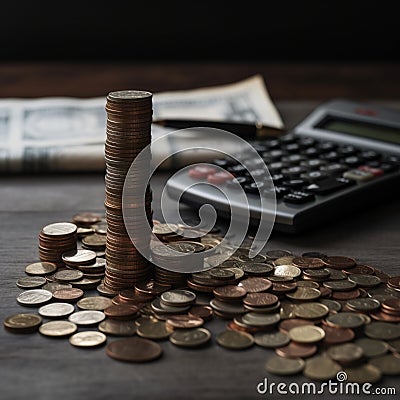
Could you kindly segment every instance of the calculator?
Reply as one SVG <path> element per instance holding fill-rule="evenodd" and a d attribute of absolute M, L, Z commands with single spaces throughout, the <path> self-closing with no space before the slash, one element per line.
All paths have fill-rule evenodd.
<path fill-rule="evenodd" d="M 332 100 L 319 106 L 290 132 L 279 137 L 250 141 L 250 143 L 263 159 L 268 168 L 275 187 L 274 189 L 277 201 L 274 230 L 290 233 L 297 233 L 311 228 L 329 220 L 336 219 L 346 213 L 353 212 L 376 201 L 382 201 L 400 181 L 400 111 L 383 107 L 343 100 Z M 229 205 L 226 197 L 212 185 L 196 185 L 192 184 L 199 179 L 192 174 L 177 174 L 167 182 L 167 191 L 171 197 L 195 207 L 210 203 L 221 217 L 229 217 Z M 228 158 L 214 159 L 213 163 L 231 173 L 242 186 L 247 195 L 252 225 L 257 225 L 264 210 L 260 206 L 258 189 L 246 171 L 232 159 Z M 225 186 L 228 182 L 222 180 L 220 184 Z"/>

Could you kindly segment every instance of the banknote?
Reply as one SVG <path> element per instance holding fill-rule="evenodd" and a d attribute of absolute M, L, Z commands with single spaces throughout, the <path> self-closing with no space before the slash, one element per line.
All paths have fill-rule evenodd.
<path fill-rule="evenodd" d="M 85 171 L 101 171 L 105 169 L 104 152 L 106 115 L 105 110 L 105 97 L 85 99 L 57 97 L 34 99 L 0 99 L 0 172 Z M 279 114 L 269 96 L 262 77 L 258 75 L 234 84 L 186 91 L 158 93 L 153 96 L 154 120 L 152 127 L 153 141 L 175 130 L 158 124 L 157 121 L 168 119 L 188 119 L 202 121 L 257 123 L 281 129 L 283 124 Z M 189 135 L 181 135 L 178 139 L 164 140 L 165 145 L 156 147 L 152 157 L 156 161 L 180 147 L 187 148 L 190 143 L 198 145 L 207 140 L 201 132 L 192 131 Z M 196 161 L 207 161 L 216 155 L 210 153 L 197 151 L 192 154 L 187 151 L 163 163 L 162 168 L 174 168 L 183 166 Z"/>

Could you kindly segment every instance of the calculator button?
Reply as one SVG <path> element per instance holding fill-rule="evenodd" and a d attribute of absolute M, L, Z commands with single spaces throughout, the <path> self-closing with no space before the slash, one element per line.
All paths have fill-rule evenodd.
<path fill-rule="evenodd" d="M 362 156 L 365 160 L 372 161 L 377 159 L 380 158 L 380 154 L 374 151 L 368 151 L 370 150 L 361 152 L 361 158 Z"/>
<path fill-rule="evenodd" d="M 297 139 L 298 138 L 294 135 L 292 134 L 288 134 L 279 138 L 280 142 L 283 144 L 287 144 L 295 142 Z"/>
<path fill-rule="evenodd" d="M 327 152 L 332 151 L 336 149 L 336 145 L 334 143 L 330 142 L 323 142 L 319 144 L 318 144 L 317 148 L 323 152 Z"/>
<path fill-rule="evenodd" d="M 327 161 L 319 159 L 311 159 L 309 160 L 308 160 L 300 162 L 300 165 L 307 168 L 314 169 L 318 169 L 323 165 L 327 164 Z"/>
<path fill-rule="evenodd" d="M 236 177 L 233 179 L 226 181 L 226 185 L 229 187 L 237 188 L 238 187 L 237 184 L 243 185 L 248 184 L 252 181 L 248 178 L 243 176 L 240 177 Z"/>
<path fill-rule="evenodd" d="M 308 147 L 304 152 L 305 155 L 309 157 L 314 157 L 318 156 L 321 152 L 320 150 L 315 147 Z"/>
<path fill-rule="evenodd" d="M 313 146 L 316 144 L 316 140 L 312 138 L 306 137 L 304 138 L 299 139 L 297 143 L 302 147 L 305 148 Z"/>
<path fill-rule="evenodd" d="M 296 192 L 289 193 L 284 196 L 284 201 L 288 203 L 298 204 L 302 204 L 315 200 L 315 196 L 311 193 L 309 193 L 301 191 L 294 191 Z"/>
<path fill-rule="evenodd" d="M 338 152 L 334 151 L 330 151 L 330 152 L 325 153 L 320 156 L 322 159 L 329 161 L 335 161 L 340 160 L 338 159 L 342 157 L 341 156 Z"/>
<path fill-rule="evenodd" d="M 284 151 L 280 149 L 275 149 L 277 150 L 272 150 L 269 152 L 266 153 L 275 160 L 277 160 L 281 158 L 282 156 L 287 155 L 287 152 Z M 264 152 L 263 154 L 265 154 Z"/>
<path fill-rule="evenodd" d="M 400 163 L 400 157 L 392 155 L 384 157 L 382 161 L 386 163 L 394 164 L 395 165 L 399 165 Z"/>
<path fill-rule="evenodd" d="M 351 167 L 355 167 L 358 166 L 364 162 L 362 159 L 356 156 L 349 156 L 351 157 L 346 157 L 343 161 L 345 164 Z"/>
<path fill-rule="evenodd" d="M 273 162 L 268 165 L 268 169 L 272 172 L 279 172 L 284 168 L 290 167 L 288 163 L 278 162 Z"/>
<path fill-rule="evenodd" d="M 350 156 L 354 155 L 358 152 L 356 148 L 353 146 L 342 146 L 337 149 L 338 154 L 339 153 L 343 156 Z"/>
<path fill-rule="evenodd" d="M 265 186 L 263 182 L 258 183 L 254 182 L 253 183 L 244 185 L 244 190 L 249 193 L 254 194 L 259 194 L 260 192 L 264 187 Z"/>
<path fill-rule="evenodd" d="M 222 168 L 225 168 L 229 166 L 235 165 L 235 161 L 231 159 L 226 158 L 224 159 L 216 159 L 212 161 L 213 164 L 218 166 Z"/>
<path fill-rule="evenodd" d="M 263 143 L 257 142 L 253 142 L 251 143 L 250 143 L 254 150 L 255 150 L 259 153 L 262 153 L 268 150 L 269 150 L 269 146 Z"/>
<path fill-rule="evenodd" d="M 341 173 L 347 170 L 348 168 L 348 167 L 338 163 L 333 163 L 335 164 L 330 164 L 324 165 L 320 167 L 320 171 L 322 171 L 334 174 L 339 173 Z"/>
<path fill-rule="evenodd" d="M 245 174 L 247 171 L 246 167 L 240 164 L 236 164 L 238 165 L 232 165 L 234 166 L 227 167 L 227 171 L 233 173 L 234 175 L 238 175 Z"/>
<path fill-rule="evenodd" d="M 301 178 L 307 181 L 311 181 L 312 182 L 321 180 L 329 177 L 329 174 L 325 172 L 321 171 L 309 171 L 311 172 L 307 172 L 300 175 L 300 179 Z"/>
<path fill-rule="evenodd" d="M 306 191 L 314 193 L 318 195 L 326 195 L 338 191 L 355 184 L 355 182 L 349 179 L 340 177 L 338 178 L 330 178 L 316 182 L 311 184 L 305 188 Z"/>
<path fill-rule="evenodd" d="M 357 169 L 351 169 L 353 170 L 346 171 L 343 175 L 344 178 L 352 179 L 358 181 L 366 181 L 370 180 L 374 178 L 374 176 L 372 173 L 364 171 Z"/>
<path fill-rule="evenodd" d="M 292 164 L 296 164 L 302 161 L 306 160 L 307 159 L 303 156 L 299 154 L 291 154 L 293 155 L 283 156 L 282 158 L 282 162 L 286 162 Z"/>
<path fill-rule="evenodd" d="M 275 194 L 277 199 L 280 199 L 287 194 L 290 193 L 290 188 L 283 186 L 275 186 Z"/>
<path fill-rule="evenodd" d="M 294 167 L 283 168 L 281 172 L 284 176 L 291 178 L 295 178 L 299 176 L 300 176 L 300 174 L 307 172 L 307 169 L 305 167 L 299 166 L 292 166 Z"/>
<path fill-rule="evenodd" d="M 215 184 L 221 184 L 233 179 L 234 177 L 233 175 L 228 172 L 217 172 L 217 173 L 210 175 L 207 177 L 207 181 L 210 183 Z"/>
<path fill-rule="evenodd" d="M 189 172 L 189 176 L 194 179 L 204 179 L 208 177 L 208 175 L 213 174 L 216 172 L 216 169 L 212 167 L 208 166 L 197 166 L 195 167 L 190 169 Z"/>
<path fill-rule="evenodd" d="M 284 178 L 285 177 L 281 174 L 272 174 L 271 177 L 272 180 L 275 185 L 281 183 Z"/>
<path fill-rule="evenodd" d="M 266 140 L 266 144 L 268 145 L 269 149 L 275 149 L 280 147 L 280 141 L 277 139 L 269 139 L 271 140 Z"/>
<path fill-rule="evenodd" d="M 303 187 L 306 183 L 303 179 L 293 179 L 289 180 L 286 180 L 282 182 L 282 185 L 288 187 L 292 189 L 298 189 Z"/>
<path fill-rule="evenodd" d="M 290 153 L 296 153 L 300 151 L 300 146 L 296 143 L 292 143 L 285 146 L 283 146 L 283 150 L 284 150 Z"/>
<path fill-rule="evenodd" d="M 385 172 L 391 172 L 398 169 L 398 166 L 394 165 L 395 164 L 385 163 L 381 163 L 379 166 L 379 168 L 383 170 Z"/>
<path fill-rule="evenodd" d="M 383 174 L 384 172 L 383 170 L 379 168 L 375 168 L 365 165 L 358 167 L 359 170 L 371 173 L 372 174 L 375 176 L 379 176 Z"/>

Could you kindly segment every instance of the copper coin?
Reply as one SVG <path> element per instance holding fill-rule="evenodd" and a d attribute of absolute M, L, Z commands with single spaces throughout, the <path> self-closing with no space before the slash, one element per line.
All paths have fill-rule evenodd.
<path fill-rule="evenodd" d="M 108 318 L 115 319 L 124 320 L 133 319 L 136 315 L 138 311 L 138 307 L 137 307 L 133 305 L 112 305 L 104 309 L 104 313 Z"/>
<path fill-rule="evenodd" d="M 373 311 L 375 312 L 370 312 L 369 314 L 371 318 L 378 321 L 393 322 L 400 322 L 400 315 L 391 315 L 386 313 L 382 311 Z"/>
<path fill-rule="evenodd" d="M 64 262 L 68 265 L 74 265 L 72 266 L 79 265 L 92 264 L 95 262 L 96 258 L 96 254 L 94 251 L 90 250 L 72 250 L 74 251 L 69 251 L 65 253 L 63 253 L 62 258 Z"/>
<path fill-rule="evenodd" d="M 263 292 L 266 291 L 271 288 L 272 284 L 273 283 L 269 280 L 265 278 L 249 278 L 242 280 L 238 285 L 238 286 L 243 288 L 249 293 Z"/>
<path fill-rule="evenodd" d="M 392 298 L 385 300 L 382 304 L 382 309 L 384 309 L 386 311 L 392 311 L 396 313 L 400 313 L 400 298 Z"/>
<path fill-rule="evenodd" d="M 158 358 L 162 355 L 162 349 L 160 345 L 151 340 L 133 337 L 134 338 L 123 339 L 117 340 L 112 342 L 107 345 L 106 350 L 106 354 L 111 357 L 118 360 L 122 361 L 131 362 L 145 362 L 152 361 Z"/>
<path fill-rule="evenodd" d="M 322 342 L 323 344 L 330 345 L 348 342 L 354 339 L 355 335 L 354 331 L 352 329 L 348 328 L 341 328 L 331 327 L 326 325 L 322 325 L 322 328 L 325 332 L 325 337 Z"/>
<path fill-rule="evenodd" d="M 193 306 L 188 313 L 190 316 L 199 317 L 203 319 L 205 321 L 212 319 L 213 311 L 211 307 L 204 305 L 200 305 L 198 306 Z"/>
<path fill-rule="evenodd" d="M 353 289 L 355 290 L 345 291 L 341 291 L 343 292 L 336 291 L 332 292 L 332 299 L 341 300 L 348 300 L 358 298 L 360 295 L 361 294 L 359 289 Z"/>
<path fill-rule="evenodd" d="M 56 271 L 57 267 L 54 263 L 46 262 L 39 262 L 28 265 L 25 269 L 26 274 L 31 275 L 39 275 L 39 276 L 43 275 L 47 275 L 52 273 Z"/>
<path fill-rule="evenodd" d="M 149 280 L 151 281 L 143 282 L 139 283 L 135 285 L 135 291 L 140 294 L 148 295 L 153 296 L 158 296 L 162 294 L 164 292 L 171 289 L 171 285 L 162 285 L 158 283 L 153 280 Z"/>
<path fill-rule="evenodd" d="M 71 270 L 67 269 L 65 270 L 61 270 L 57 272 L 53 275 L 55 280 L 61 282 L 67 282 L 77 281 L 83 278 L 83 274 L 81 271 L 77 270 Z"/>
<path fill-rule="evenodd" d="M 310 357 L 317 352 L 317 346 L 312 344 L 305 344 L 301 343 L 291 342 L 286 346 L 274 349 L 277 355 L 286 358 L 298 358 L 296 357 L 305 358 Z"/>
<path fill-rule="evenodd" d="M 326 265 L 327 263 L 329 267 L 336 269 L 346 269 L 354 267 L 356 265 L 356 261 L 352 258 L 343 256 L 329 256 L 325 259 Z"/>
<path fill-rule="evenodd" d="M 296 318 L 292 318 L 281 321 L 279 325 L 279 331 L 280 331 L 286 334 L 294 327 L 310 325 L 314 325 L 314 322 L 312 321 Z"/>
<path fill-rule="evenodd" d="M 372 275 L 375 273 L 375 269 L 373 267 L 366 265 L 361 264 L 357 264 L 354 268 L 351 268 L 351 274 L 363 274 Z"/>
<path fill-rule="evenodd" d="M 166 320 L 166 324 L 171 327 L 175 329 L 175 328 L 182 329 L 196 328 L 201 326 L 204 324 L 204 320 L 202 318 L 198 317 L 194 317 L 187 315 L 174 315 L 170 317 Z"/>
<path fill-rule="evenodd" d="M 82 212 L 84 213 L 75 214 L 72 219 L 75 224 L 83 226 L 90 226 L 100 221 L 101 219 L 101 215 L 95 213 L 87 212 Z"/>
<path fill-rule="evenodd" d="M 249 293 L 243 300 L 243 304 L 253 307 L 265 307 L 272 306 L 278 302 L 278 298 L 276 295 L 269 293 Z"/>
<path fill-rule="evenodd" d="M 242 299 L 246 296 L 247 292 L 245 288 L 240 286 L 228 285 L 227 286 L 223 286 L 215 288 L 213 291 L 214 296 L 218 299 L 221 300 L 230 301 L 234 301 Z"/>
<path fill-rule="evenodd" d="M 67 289 L 62 289 L 56 290 L 53 294 L 54 299 L 69 302 L 73 302 L 78 300 L 82 297 L 84 293 L 81 289 L 75 288 L 65 288 Z"/>
<path fill-rule="evenodd" d="M 400 289 L 400 276 L 396 276 L 394 277 L 393 277 L 388 280 L 388 284 L 392 287 L 397 288 L 395 289 Z"/>
<path fill-rule="evenodd" d="M 56 223 L 50 224 L 46 226 L 42 229 L 42 232 L 47 236 L 53 237 L 57 237 L 57 238 L 75 234 L 77 230 L 77 226 L 74 224 L 66 222 L 62 222 L 60 223 Z"/>
<path fill-rule="evenodd" d="M 317 269 L 322 268 L 326 266 L 325 262 L 322 259 L 313 257 L 295 257 L 292 262 L 296 266 L 302 269 Z"/>
<path fill-rule="evenodd" d="M 290 292 L 296 290 L 297 286 L 297 283 L 295 282 L 273 282 L 271 291 L 278 294 L 281 293 L 285 293 Z"/>

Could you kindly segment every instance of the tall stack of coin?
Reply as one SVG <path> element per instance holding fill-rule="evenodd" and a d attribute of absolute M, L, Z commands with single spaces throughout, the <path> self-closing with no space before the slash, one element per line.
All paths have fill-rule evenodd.
<path fill-rule="evenodd" d="M 56 264 L 58 266 L 63 265 L 62 254 L 66 252 L 76 250 L 77 246 L 77 227 L 75 224 L 67 222 L 63 222 L 57 223 L 50 224 L 44 227 L 43 228 L 39 235 L 39 252 L 40 260 L 44 262 L 48 262 Z"/>
<path fill-rule="evenodd" d="M 108 289 L 115 291 L 134 286 L 137 282 L 147 279 L 151 272 L 151 267 L 146 258 L 136 249 L 127 232 L 141 232 L 137 220 L 133 217 L 123 218 L 122 205 L 122 195 L 125 185 L 125 207 L 129 207 L 133 213 L 144 210 L 150 225 L 152 220 L 151 204 L 152 196 L 150 188 L 148 186 L 144 197 L 139 189 L 141 176 L 139 170 L 129 181 L 125 182 L 127 173 L 133 161 L 151 142 L 152 100 L 152 94 L 148 92 L 128 90 L 108 93 L 106 106 L 107 116 L 107 136 L 105 148 L 106 172 L 105 182 L 106 186 L 106 197 L 105 202 L 107 227 L 106 257 L 107 263 L 104 284 Z M 142 248 L 150 248 L 150 237 L 142 233 L 135 238 L 135 243 L 141 242 Z M 151 158 L 149 147 L 145 157 L 141 160 L 140 167 L 142 171 L 149 171 Z"/>

